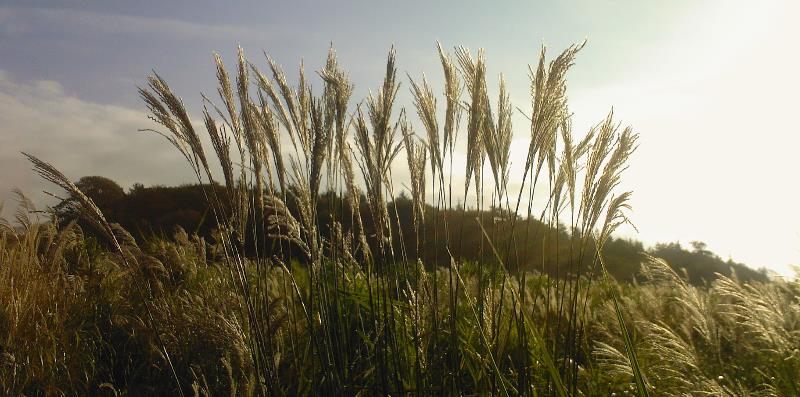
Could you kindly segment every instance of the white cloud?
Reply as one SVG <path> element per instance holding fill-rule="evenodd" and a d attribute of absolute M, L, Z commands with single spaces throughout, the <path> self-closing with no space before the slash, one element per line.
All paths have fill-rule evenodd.
<path fill-rule="evenodd" d="M 11 190 L 18 188 L 40 205 L 48 203 L 41 190 L 54 191 L 54 186 L 47 185 L 30 170 L 30 166 L 19 152 L 24 151 L 52 163 L 69 177 L 75 179 L 88 175 L 100 175 L 112 178 L 125 188 L 135 182 L 173 184 L 190 181 L 192 175 L 178 153 L 155 134 L 139 132 L 138 129 L 151 126 L 144 113 L 134 109 L 88 102 L 66 94 L 58 82 L 48 81 L 18 82 L 0 70 L 0 167 L 4 175 L 0 182 L 0 202 L 5 202 L 4 216 L 14 211 Z"/>

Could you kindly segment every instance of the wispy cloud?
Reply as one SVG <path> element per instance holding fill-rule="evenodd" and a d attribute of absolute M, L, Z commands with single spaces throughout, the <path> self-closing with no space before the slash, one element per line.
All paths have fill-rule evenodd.
<path fill-rule="evenodd" d="M 59 82 L 45 81 L 19 82 L 0 70 L 0 169 L 4 170 L 0 182 L 0 202 L 5 202 L 4 215 L 8 215 L 14 208 L 11 191 L 17 187 L 40 204 L 48 202 L 40 191 L 54 188 L 45 184 L 30 171 L 29 164 L 20 156 L 20 151 L 28 152 L 53 163 L 68 176 L 75 179 L 90 174 L 106 175 L 126 187 L 138 181 L 148 184 L 157 183 L 178 183 L 191 181 L 191 174 L 176 153 L 156 135 L 138 132 L 139 128 L 151 126 L 143 112 L 123 107 L 88 102 L 66 94 Z"/>
<path fill-rule="evenodd" d="M 34 33 L 38 34 L 45 30 L 68 32 L 84 35 L 117 34 L 134 37 L 139 36 L 155 37 L 160 39 L 171 38 L 182 38 L 226 40 L 253 37 L 261 37 L 268 40 L 279 35 L 280 31 L 263 26 L 255 27 L 248 26 L 191 22 L 172 18 L 146 17 L 103 13 L 91 11 L 47 8 L 0 7 L 0 35 L 7 37 L 17 37 Z"/>

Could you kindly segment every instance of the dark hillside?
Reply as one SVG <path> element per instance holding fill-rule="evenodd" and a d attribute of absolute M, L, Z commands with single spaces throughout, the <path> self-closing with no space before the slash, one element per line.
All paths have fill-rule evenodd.
<path fill-rule="evenodd" d="M 570 247 L 568 243 L 560 246 L 548 245 L 543 253 L 544 239 L 554 238 L 556 232 L 563 241 L 570 235 L 563 225 L 556 231 L 535 219 L 527 220 L 520 217 L 514 220 L 504 211 L 493 209 L 484 211 L 470 210 L 439 210 L 427 205 L 425 222 L 419 225 L 420 233 L 415 233 L 411 200 L 402 195 L 389 204 L 390 217 L 394 220 L 394 237 L 397 247 L 405 247 L 405 258 L 421 257 L 424 263 L 446 265 L 449 260 L 448 249 L 454 256 L 466 260 L 481 260 L 488 263 L 497 261 L 481 229 L 482 223 L 504 263 L 511 269 L 526 268 L 557 275 L 566 268 Z M 215 194 L 226 202 L 226 190 L 220 185 L 211 186 L 183 185 L 174 187 L 134 185 L 127 193 L 112 180 L 98 176 L 82 177 L 76 185 L 95 201 L 110 221 L 119 223 L 139 240 L 155 237 L 172 236 L 177 225 L 188 232 L 209 239 L 217 226 L 216 218 L 207 204 L 206 194 Z M 706 249 L 702 242 L 692 242 L 693 250 L 687 250 L 678 243 L 660 243 L 648 250 L 639 241 L 613 238 L 605 244 L 604 251 L 611 275 L 620 280 L 631 280 L 637 275 L 645 253 L 666 259 L 679 273 L 685 273 L 693 284 L 699 285 L 715 279 L 715 273 L 730 275 L 732 269 L 742 281 L 766 281 L 765 272 L 754 270 L 743 264 L 724 260 Z M 350 206 L 333 192 L 319 195 L 318 218 L 321 233 L 330 234 L 330 219 L 338 220 L 346 230 L 353 227 L 353 215 L 346 209 Z M 368 237 L 373 229 L 364 199 L 362 202 L 361 214 Z M 68 207 L 63 204 L 54 207 L 64 221 L 69 220 L 73 215 L 63 210 Z M 597 264 L 590 263 L 591 255 L 587 253 L 581 271 L 584 275 Z M 289 201 L 288 206 L 296 214 L 296 203 Z M 508 233 L 515 222 L 513 237 Z M 267 246 L 274 246 L 274 242 L 262 241 Z M 247 246 L 252 250 L 254 242 L 248 241 Z M 399 223 L 402 233 L 397 233 Z"/>

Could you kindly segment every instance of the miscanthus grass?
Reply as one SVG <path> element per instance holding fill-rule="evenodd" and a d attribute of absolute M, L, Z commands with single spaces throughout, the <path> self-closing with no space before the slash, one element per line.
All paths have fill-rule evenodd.
<path fill-rule="evenodd" d="M 646 260 L 642 286 L 618 285 L 608 274 L 602 246 L 628 217 L 630 193 L 617 190 L 639 137 L 628 127 L 622 127 L 611 112 L 587 132 L 574 132 L 567 100 L 567 73 L 585 43 L 579 43 L 550 58 L 543 47 L 530 70 L 530 103 L 512 105 L 504 76 L 488 77 L 485 53 L 458 46 L 450 53 L 438 45 L 443 85 L 435 88 L 425 76 L 398 77 L 395 50 L 387 55 L 384 79 L 360 102 L 353 101 L 354 87 L 331 48 L 323 69 L 307 75 L 302 62 L 294 84 L 275 59 L 249 60 L 240 47 L 233 69 L 215 54 L 218 95 L 203 95 L 202 121 L 197 123 L 164 78 L 154 73 L 138 91 L 157 127 L 150 129 L 165 138 L 186 160 L 203 189 L 218 229 L 210 242 L 179 232 L 173 240 L 156 240 L 143 247 L 120 227 L 107 221 L 95 204 L 53 166 L 27 154 L 37 172 L 67 192 L 71 205 L 111 248 L 100 261 L 90 251 L 79 227 L 40 226 L 20 213 L 21 231 L 4 224 L 0 252 L 9 264 L 1 268 L 2 325 L 7 332 L 0 373 L 4 393 L 84 394 L 102 390 L 134 394 L 150 380 L 160 393 L 255 395 L 771 395 L 797 391 L 799 308 L 792 294 L 797 284 L 745 285 L 725 276 L 705 290 L 690 285 L 659 259 Z M 109 346 L 83 346 L 67 325 L 47 339 L 19 346 L 25 329 L 56 329 L 60 321 L 76 318 L 81 299 L 123 314 L 107 317 L 115 332 L 141 330 L 152 354 L 134 358 Z M 112 280 L 126 280 L 130 286 L 119 291 L 137 307 L 122 309 L 114 296 L 90 297 L 73 284 L 86 282 L 105 292 Z M 519 180 L 511 180 L 512 137 L 526 137 L 528 145 Z M 45 298 L 58 284 L 45 274 L 63 275 L 64 295 Z M 411 110 L 397 106 L 400 89 L 410 89 Z M 464 261 L 465 244 L 477 245 L 479 261 Z M 68 269 L 71 262 L 110 267 L 102 271 Z M 42 309 L 56 305 L 55 323 L 43 324 Z M 541 252 L 520 251 L 520 243 L 540 241 Z M 756 371 L 727 362 L 741 353 Z M 108 341 L 107 331 L 93 331 L 85 340 Z M 218 350 L 206 354 L 194 353 L 205 341 Z M 410 208 L 399 205 L 400 192 L 410 194 Z M 463 168 L 454 160 L 463 147 L 466 157 Z M 395 175 L 400 167 L 408 168 L 408 181 Z M 512 122 L 515 110 L 523 113 L 524 123 Z"/>

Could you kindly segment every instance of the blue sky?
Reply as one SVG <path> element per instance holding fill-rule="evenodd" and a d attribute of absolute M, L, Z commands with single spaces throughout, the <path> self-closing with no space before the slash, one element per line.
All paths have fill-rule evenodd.
<path fill-rule="evenodd" d="M 640 231 L 621 231 L 646 242 L 703 240 L 719 255 L 785 273 L 800 257 L 800 214 L 796 178 L 799 128 L 796 118 L 799 88 L 796 21 L 800 15 L 797 2 L 772 0 L 758 2 L 718 0 L 660 1 L 431 2 L 336 2 L 76 1 L 0 1 L 0 200 L 6 200 L 5 215 L 13 208 L 9 192 L 16 186 L 40 201 L 43 185 L 17 153 L 27 150 L 57 165 L 71 177 L 101 173 L 127 186 L 135 182 L 173 184 L 193 180 L 178 154 L 153 135 L 136 131 L 150 126 L 135 89 L 153 68 L 166 78 L 196 115 L 200 109 L 200 92 L 215 93 L 212 53 L 218 50 L 231 65 L 238 43 L 252 60 L 263 63 L 263 49 L 291 72 L 303 58 L 309 71 L 318 69 L 331 42 L 356 85 L 355 99 L 379 85 L 388 48 L 395 45 L 400 73 L 419 77 L 423 71 L 435 83 L 441 80 L 435 46 L 438 39 L 447 49 L 457 45 L 486 49 L 490 77 L 505 73 L 514 105 L 528 107 L 527 63 L 535 63 L 540 44 L 546 44 L 551 54 L 587 37 L 589 41 L 569 76 L 569 95 L 578 134 L 601 119 L 613 105 L 617 118 L 641 134 L 640 146 L 623 186 L 635 192 L 632 217 Z M 516 146 L 527 147 L 525 127 L 519 122 Z"/>

